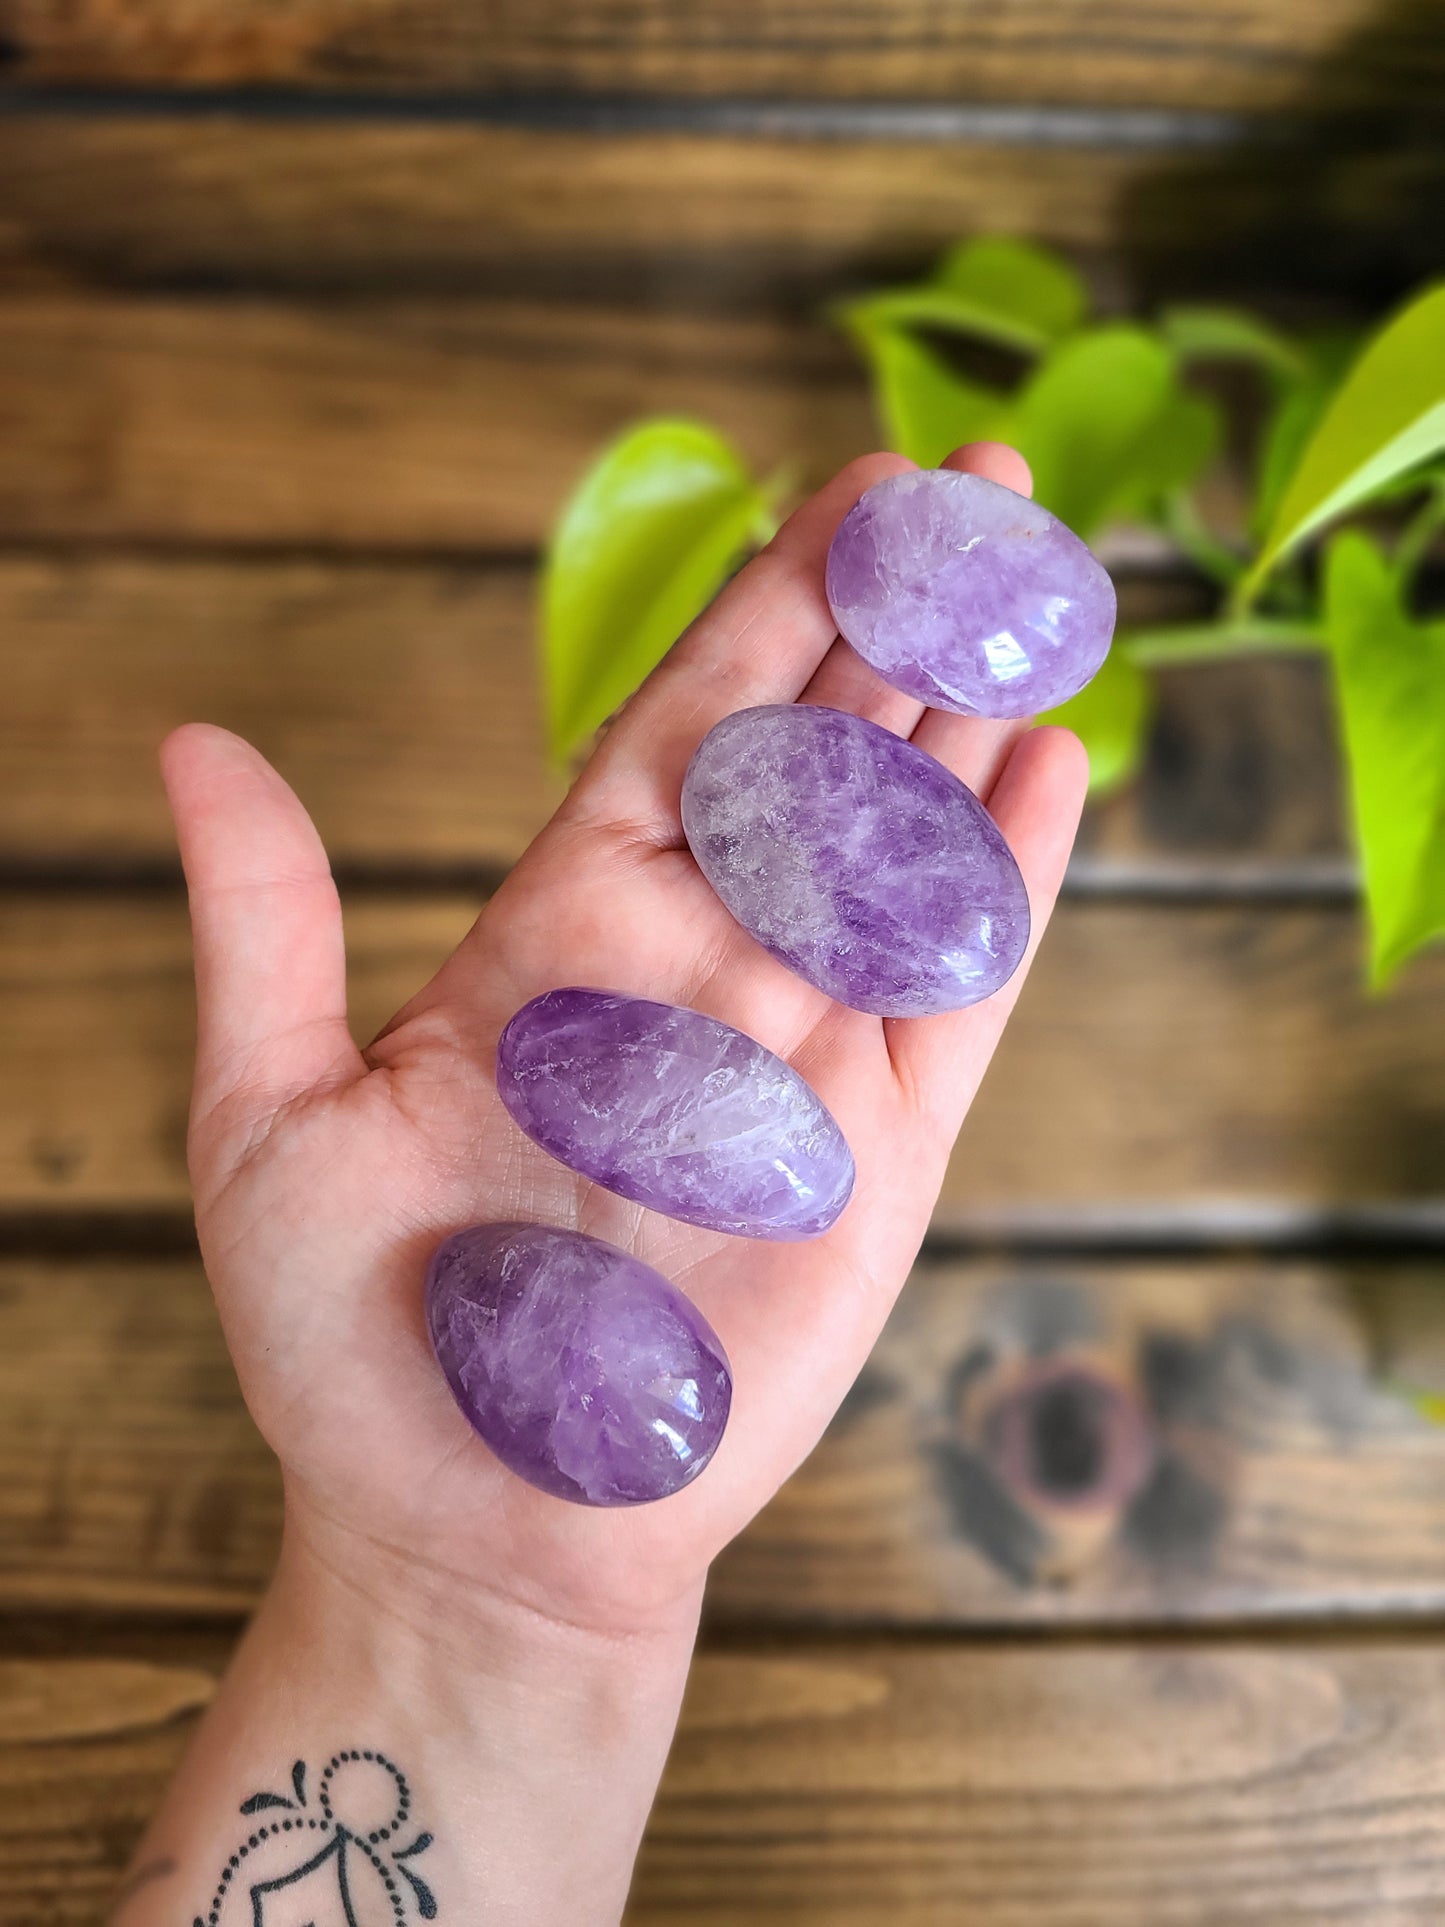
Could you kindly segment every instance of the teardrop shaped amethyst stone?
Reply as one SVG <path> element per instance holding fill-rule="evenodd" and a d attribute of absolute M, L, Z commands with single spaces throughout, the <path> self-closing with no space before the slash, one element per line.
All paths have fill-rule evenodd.
<path fill-rule="evenodd" d="M 700 1312 L 660 1274 L 630 1254 L 578 1232 L 528 1223 L 471 1226 L 446 1239 L 431 1259 L 425 1287 L 425 1317 L 433 1348 L 461 1411 L 500 1461 L 528 1483 L 557 1497 L 595 1506 L 635 1505 L 667 1497 L 702 1472 L 722 1438 L 731 1402 L 731 1373 L 720 1342 Z"/>

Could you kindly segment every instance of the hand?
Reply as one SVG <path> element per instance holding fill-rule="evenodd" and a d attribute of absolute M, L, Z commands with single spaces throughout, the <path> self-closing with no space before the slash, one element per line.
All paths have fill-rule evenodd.
<path fill-rule="evenodd" d="M 864 488 L 907 463 L 880 455 L 856 462 L 795 514 L 768 549 L 735 578 L 621 713 L 558 812 L 436 976 L 364 1051 L 347 1032 L 341 915 L 323 847 L 299 802 L 252 749 L 219 729 L 187 725 L 166 742 L 162 759 L 191 894 L 199 1008 L 198 1062 L 189 1149 L 201 1245 L 249 1409 L 285 1468 L 289 1538 L 345 1582 L 407 1611 L 478 1599 L 615 1636 L 693 1615 L 707 1566 L 812 1448 L 867 1356 L 906 1276 L 928 1222 L 951 1146 L 1024 978 L 969 1011 L 922 1020 L 883 1021 L 835 1005 L 762 951 L 713 897 L 681 838 L 678 795 L 686 762 L 707 729 L 734 709 L 797 699 L 853 710 L 915 740 L 984 798 L 1012 846 L 1029 889 L 1037 944 L 1063 872 L 1085 786 L 1084 754 L 1072 735 L 934 713 L 887 687 L 840 641 L 823 595 L 823 561 L 833 529 Z M 422 1319 L 422 1278 L 431 1249 L 460 1225 L 520 1218 L 574 1227 L 636 1252 L 698 1301 L 728 1350 L 736 1383 L 730 1427 L 711 1467 L 683 1493 L 650 1507 L 600 1513 L 540 1495 L 501 1468 L 464 1422 L 431 1355 Z M 622 990 L 696 1007 L 753 1035 L 800 1069 L 839 1120 L 858 1161 L 855 1197 L 832 1233 L 811 1243 L 773 1245 L 671 1224 L 574 1176 L 523 1138 L 494 1093 L 494 1052 L 500 1029 L 526 999 L 566 983 Z M 1026 490 L 1027 469 L 1013 452 L 986 443 L 958 452 L 952 464 Z"/>

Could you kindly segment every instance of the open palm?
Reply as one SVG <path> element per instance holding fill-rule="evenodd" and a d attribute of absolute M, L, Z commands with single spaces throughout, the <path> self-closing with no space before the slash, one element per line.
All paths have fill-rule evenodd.
<path fill-rule="evenodd" d="M 986 800 L 1015 851 L 1030 893 L 1036 943 L 1062 876 L 1085 783 L 1083 753 L 1069 733 L 942 716 L 889 689 L 837 638 L 822 590 L 826 544 L 861 490 L 907 463 L 874 455 L 847 468 L 723 592 L 618 718 L 565 802 L 435 978 L 363 1052 L 346 1028 L 341 918 L 324 851 L 300 803 L 252 749 L 223 731 L 190 725 L 169 739 L 162 756 L 193 904 L 200 1028 L 190 1153 L 202 1247 L 247 1402 L 286 1471 L 289 1527 L 362 1586 L 383 1585 L 389 1565 L 576 1623 L 625 1633 L 697 1592 L 709 1562 L 811 1449 L 869 1352 L 925 1232 L 950 1148 L 1022 980 L 965 1013 L 887 1022 L 837 1006 L 770 957 L 722 910 L 684 846 L 679 821 L 680 780 L 691 753 L 714 722 L 740 707 L 801 699 L 856 711 L 918 742 Z M 695 1484 L 655 1506 L 601 1513 L 540 1495 L 503 1470 L 465 1424 L 430 1353 L 422 1318 L 422 1274 L 433 1246 L 460 1225 L 515 1218 L 575 1227 L 636 1252 L 696 1299 L 725 1344 L 736 1380 L 731 1424 L 713 1463 Z M 496 1098 L 492 1069 L 499 1030 L 527 998 L 567 983 L 615 989 L 691 1006 L 741 1028 L 796 1065 L 835 1114 L 857 1157 L 856 1195 L 831 1233 L 807 1244 L 765 1244 L 673 1224 L 577 1178 L 523 1138 Z M 1011 451 L 980 444 L 951 461 L 1020 488 L 1027 473 Z"/>

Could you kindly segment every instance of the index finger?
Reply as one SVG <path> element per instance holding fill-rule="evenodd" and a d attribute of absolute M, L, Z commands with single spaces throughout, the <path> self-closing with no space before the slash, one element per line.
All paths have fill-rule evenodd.
<path fill-rule="evenodd" d="M 757 704 L 794 702 L 806 690 L 836 642 L 837 629 L 823 589 L 827 549 L 844 515 L 870 486 L 915 465 L 898 454 L 879 453 L 857 458 L 794 512 L 770 544 L 729 582 L 622 710 L 568 798 L 568 813 L 632 830 L 640 837 L 668 847 L 679 841 L 678 801 L 684 772 L 699 742 L 723 716 Z M 977 443 L 952 452 L 946 465 L 967 467 L 1023 494 L 1031 487 L 1028 466 L 1017 452 L 1001 443 Z"/>
<path fill-rule="evenodd" d="M 836 628 L 823 588 L 827 548 L 845 512 L 874 483 L 914 466 L 902 456 L 880 453 L 857 458 L 793 513 L 766 548 L 729 581 L 619 713 L 568 798 L 567 812 L 635 829 L 642 837 L 673 844 L 679 837 L 678 800 L 684 771 L 701 738 L 727 714 L 758 704 L 795 701 L 834 641 Z"/>

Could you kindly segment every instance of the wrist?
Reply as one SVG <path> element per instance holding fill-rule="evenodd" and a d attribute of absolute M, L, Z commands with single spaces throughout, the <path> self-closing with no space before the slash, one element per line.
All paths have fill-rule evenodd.
<path fill-rule="evenodd" d="M 360 1558 L 309 1519 L 291 1516 L 277 1574 L 140 1858 L 174 1863 L 186 1920 L 208 1921 L 218 1900 L 217 1927 L 248 1921 L 253 1879 L 286 1874 L 346 1832 L 351 1881 L 375 1880 L 379 1919 L 416 1920 L 412 1875 L 434 1892 L 442 1919 L 484 1918 L 501 1927 L 564 1919 L 579 1927 L 609 1927 L 620 1917 L 637 1848 L 674 1729 L 695 1633 L 696 1607 L 671 1609 L 657 1624 L 618 1635 L 562 1623 L 486 1590 L 462 1599 L 442 1576 L 410 1573 L 386 1558 Z M 122 1927 L 181 1916 L 148 1912 L 144 1893 L 119 1916 Z M 323 1883 L 335 1870 L 329 1861 L 307 1877 Z M 430 1840 L 410 1858 L 405 1850 L 425 1834 Z M 300 1773 L 304 1800 L 293 1794 L 293 1769 Z"/>
<path fill-rule="evenodd" d="M 267 1598 L 273 1609 L 302 1626 L 323 1620 L 330 1628 L 351 1627 L 404 1668 L 447 1669 L 482 1684 L 545 1676 L 555 1667 L 582 1678 L 596 1669 L 644 1688 L 650 1676 L 673 1678 L 680 1663 L 685 1668 L 695 1642 L 703 1594 L 703 1579 L 683 1592 L 581 1618 L 553 1607 L 545 1587 L 515 1585 L 502 1573 L 493 1579 L 429 1562 L 412 1551 L 360 1536 L 350 1524 L 340 1524 L 288 1493 L 282 1550 Z"/>
<path fill-rule="evenodd" d="M 291 1520 L 274 1583 L 254 1632 L 261 1647 L 281 1658 L 286 1670 L 330 1681 L 329 1693 L 347 1707 L 333 1746 L 391 1748 L 430 1802 L 419 1823 L 435 1832 L 438 1891 L 445 1865 L 465 1900 L 456 1913 L 503 1923 L 556 1919 L 609 1924 L 621 1916 L 634 1859 L 673 1735 L 695 1641 L 701 1597 L 670 1608 L 649 1625 L 607 1632 L 553 1618 L 492 1589 L 471 1589 L 462 1597 L 450 1575 L 422 1572 L 387 1553 L 357 1562 L 310 1521 Z"/>
<path fill-rule="evenodd" d="M 451 1575 L 428 1572 L 403 1556 L 370 1548 L 365 1559 L 310 1521 L 289 1516 L 280 1561 L 250 1638 L 288 1656 L 288 1668 L 305 1663 L 340 1689 L 349 1680 L 361 1701 L 390 1702 L 403 1718 L 411 1708 L 430 1732 L 453 1727 L 459 1739 L 498 1748 L 513 1734 L 521 1745 L 547 1743 L 553 1757 L 619 1754 L 662 1726 L 670 1739 L 695 1642 L 702 1595 L 670 1606 L 649 1623 L 606 1631 L 553 1617 L 492 1588 L 461 1587 Z"/>

